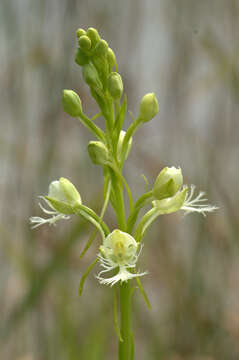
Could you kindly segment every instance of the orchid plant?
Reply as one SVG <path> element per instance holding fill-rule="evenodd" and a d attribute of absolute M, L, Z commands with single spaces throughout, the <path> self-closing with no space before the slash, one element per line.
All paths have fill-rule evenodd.
<path fill-rule="evenodd" d="M 110 285 L 114 290 L 114 323 L 119 342 L 118 360 L 134 360 L 134 343 L 131 322 L 131 299 L 134 280 L 135 281 L 147 305 L 150 306 L 148 298 L 139 279 L 148 272 L 137 272 L 137 262 L 143 247 L 142 242 L 149 226 L 161 215 L 182 211 L 186 214 L 193 212 L 204 214 L 214 211 L 216 207 L 208 204 L 203 192 L 195 196 L 195 185 L 189 187 L 183 184 L 183 176 L 180 168 L 172 167 L 166 167 L 162 169 L 157 177 L 151 190 L 143 194 L 135 201 L 123 173 L 123 167 L 131 149 L 133 136 L 139 128 L 152 119 L 158 114 L 159 108 L 157 99 L 154 93 L 148 93 L 141 99 L 138 115 L 135 119 L 131 113 L 132 121 L 128 129 L 124 132 L 123 127 L 127 111 L 126 95 L 123 95 L 123 82 L 118 70 L 115 54 L 106 41 L 101 38 L 96 29 L 90 28 L 86 31 L 82 29 L 77 29 L 78 47 L 74 61 L 82 68 L 83 79 L 89 87 L 91 95 L 99 106 L 99 113 L 90 119 L 83 111 L 81 101 L 77 93 L 71 90 L 63 90 L 62 102 L 64 110 L 71 116 L 78 119 L 91 132 L 95 139 L 88 144 L 89 157 L 93 163 L 102 167 L 104 179 L 104 201 L 100 215 L 82 203 L 80 194 L 73 184 L 65 178 L 61 178 L 50 183 L 48 194 L 40 197 L 46 205 L 38 204 L 47 217 L 30 217 L 33 229 L 44 224 L 54 225 L 60 220 L 67 220 L 72 215 L 82 216 L 98 230 L 93 233 L 83 251 L 82 257 L 91 245 L 98 231 L 102 240 L 95 258 L 81 278 L 79 289 L 81 295 L 86 277 L 98 262 L 101 269 L 96 277 L 101 285 Z M 110 229 L 104 221 L 105 210 L 110 203 L 117 217 L 117 229 Z M 104 117 L 105 125 L 104 130 L 95 124 L 95 119 L 99 117 Z M 117 300 L 119 296 L 120 307 L 120 326 L 118 321 Z M 125 193 L 128 197 L 129 214 L 126 219 L 126 208 Z M 144 210 L 147 204 L 147 208 L 151 203 L 151 210 Z"/>

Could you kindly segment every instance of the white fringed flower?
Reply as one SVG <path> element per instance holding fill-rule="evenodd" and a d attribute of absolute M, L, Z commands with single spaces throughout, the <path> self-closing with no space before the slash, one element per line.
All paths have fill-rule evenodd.
<path fill-rule="evenodd" d="M 41 203 L 39 203 L 40 209 L 46 214 L 52 216 L 48 218 L 34 217 L 30 217 L 30 223 L 33 224 L 32 228 L 35 228 L 46 223 L 50 225 L 54 225 L 58 220 L 65 219 L 65 220 L 70 218 L 69 215 L 74 213 L 74 208 L 77 204 L 81 204 L 81 199 L 80 195 L 72 183 L 68 180 L 61 177 L 59 181 L 52 181 L 49 186 L 48 196 L 40 196 L 46 203 L 49 206 L 50 210 L 44 208 Z"/>
<path fill-rule="evenodd" d="M 116 229 L 105 238 L 103 244 L 100 248 L 100 253 L 98 257 L 100 261 L 100 265 L 104 268 L 98 275 L 97 278 L 101 284 L 109 285 L 114 286 L 118 281 L 123 282 L 135 277 L 141 276 L 147 274 L 147 272 L 141 273 L 134 273 L 130 272 L 130 269 L 134 269 L 141 250 L 143 245 L 139 245 L 133 237 L 129 234 Z M 108 278 L 104 278 L 100 276 L 109 271 L 113 270 L 118 268 L 118 272 L 115 276 Z"/>
<path fill-rule="evenodd" d="M 40 226 L 47 223 L 50 225 L 56 225 L 56 222 L 60 220 L 65 219 L 66 220 L 70 218 L 70 216 L 63 214 L 55 210 L 47 200 L 42 196 L 39 197 L 42 198 L 52 210 L 48 210 L 43 207 L 41 203 L 39 203 L 39 205 L 41 209 L 45 214 L 50 215 L 52 216 L 48 218 L 36 217 L 30 217 L 30 224 L 33 224 L 32 229 Z"/>
<path fill-rule="evenodd" d="M 198 195 L 194 198 L 193 197 L 193 196 L 195 192 L 195 185 L 191 185 L 191 187 L 189 191 L 187 191 L 187 194 L 181 210 L 184 210 L 186 214 L 188 214 L 192 212 L 196 212 L 201 213 L 205 216 L 206 216 L 206 212 L 212 212 L 219 208 L 218 207 L 208 204 L 204 203 L 209 200 L 208 199 L 204 197 L 205 193 L 205 192 L 200 191 Z"/>

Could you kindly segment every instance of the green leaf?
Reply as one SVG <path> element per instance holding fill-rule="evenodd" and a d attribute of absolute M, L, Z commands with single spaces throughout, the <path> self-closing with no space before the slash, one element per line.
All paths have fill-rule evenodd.
<path fill-rule="evenodd" d="M 85 272 L 82 276 L 79 287 L 79 296 L 83 295 L 82 294 L 85 281 L 90 272 L 94 267 L 97 263 L 98 262 L 98 258 L 96 258 L 89 266 Z"/>

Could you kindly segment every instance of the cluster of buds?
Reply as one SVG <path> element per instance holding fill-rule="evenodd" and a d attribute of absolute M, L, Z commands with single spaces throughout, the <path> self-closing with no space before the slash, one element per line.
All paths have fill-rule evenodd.
<path fill-rule="evenodd" d="M 78 40 L 78 48 L 75 56 L 75 60 L 78 65 L 82 67 L 83 78 L 90 88 L 92 94 L 95 98 L 97 102 L 104 101 L 104 95 L 107 91 L 114 100 L 118 100 L 121 98 L 123 91 L 123 83 L 120 74 L 113 70 L 114 66 L 117 68 L 116 58 L 113 51 L 105 40 L 100 38 L 97 30 L 93 28 L 89 28 L 86 32 L 84 29 L 78 29 L 76 33 Z"/>

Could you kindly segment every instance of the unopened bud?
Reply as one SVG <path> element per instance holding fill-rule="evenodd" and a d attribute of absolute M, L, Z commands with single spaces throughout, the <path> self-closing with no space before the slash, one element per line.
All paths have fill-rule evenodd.
<path fill-rule="evenodd" d="M 75 56 L 75 62 L 80 66 L 82 66 L 88 63 L 89 61 L 89 59 L 87 55 L 83 52 L 81 48 L 78 48 Z"/>
<path fill-rule="evenodd" d="M 183 179 L 182 172 L 180 168 L 170 167 L 171 168 L 165 167 L 159 174 L 154 184 L 152 191 L 153 191 L 153 195 L 155 199 L 160 200 L 174 196 L 179 190 L 181 187 L 183 183 Z"/>
<path fill-rule="evenodd" d="M 107 147 L 101 142 L 99 141 L 90 141 L 88 145 L 88 152 L 91 159 L 94 164 L 99 165 L 105 165 L 105 164 L 108 160 L 109 156 Z"/>
<path fill-rule="evenodd" d="M 103 58 L 107 56 L 108 50 L 108 44 L 105 40 L 101 39 L 102 40 L 99 40 L 95 48 L 94 55 L 99 57 L 103 57 Z"/>
<path fill-rule="evenodd" d="M 64 193 L 66 198 L 71 205 L 75 205 L 77 203 L 81 204 L 81 197 L 78 191 L 72 183 L 67 179 L 62 177 L 59 181 L 60 183 L 60 185 Z"/>
<path fill-rule="evenodd" d="M 71 90 L 63 90 L 62 99 L 62 104 L 65 112 L 69 114 L 69 115 L 73 117 L 77 117 L 81 115 L 82 111 L 82 107 L 80 98 L 78 95 L 78 94 Z"/>
<path fill-rule="evenodd" d="M 100 39 L 100 37 L 97 30 L 95 28 L 89 27 L 91 28 L 88 28 L 87 32 L 87 36 L 90 38 L 92 46 L 93 47 L 97 44 Z"/>
<path fill-rule="evenodd" d="M 93 87 L 97 87 L 101 89 L 102 89 L 102 84 L 101 82 L 97 71 L 93 64 L 90 63 L 83 66 L 83 68 L 82 73 L 85 81 L 89 86 Z"/>
<path fill-rule="evenodd" d="M 112 49 L 110 48 L 108 48 L 107 57 L 108 62 L 110 67 L 111 70 L 116 63 L 116 57 Z"/>
<path fill-rule="evenodd" d="M 108 89 L 113 99 L 117 100 L 121 98 L 123 91 L 123 84 L 121 76 L 117 72 L 113 72 L 109 75 L 108 80 Z"/>
<path fill-rule="evenodd" d="M 142 99 L 140 105 L 139 118 L 144 122 L 150 121 L 154 116 L 156 116 L 159 111 L 159 107 L 157 99 L 154 93 L 147 93 Z"/>
<path fill-rule="evenodd" d="M 78 206 L 77 205 L 77 204 L 81 204 L 81 198 L 79 193 L 74 186 L 70 181 L 64 178 L 62 178 L 58 181 L 53 181 L 49 186 L 48 196 L 45 197 L 49 202 L 52 207 L 58 212 L 62 214 L 73 214 L 74 212 L 74 207 Z"/>
<path fill-rule="evenodd" d="M 91 41 L 89 37 L 85 35 L 83 35 L 80 37 L 78 42 L 80 47 L 83 51 L 86 50 L 86 51 L 90 49 L 91 47 Z"/>
<path fill-rule="evenodd" d="M 80 28 L 76 31 L 76 33 L 78 40 L 81 36 L 86 35 L 86 31 L 84 29 Z"/>

